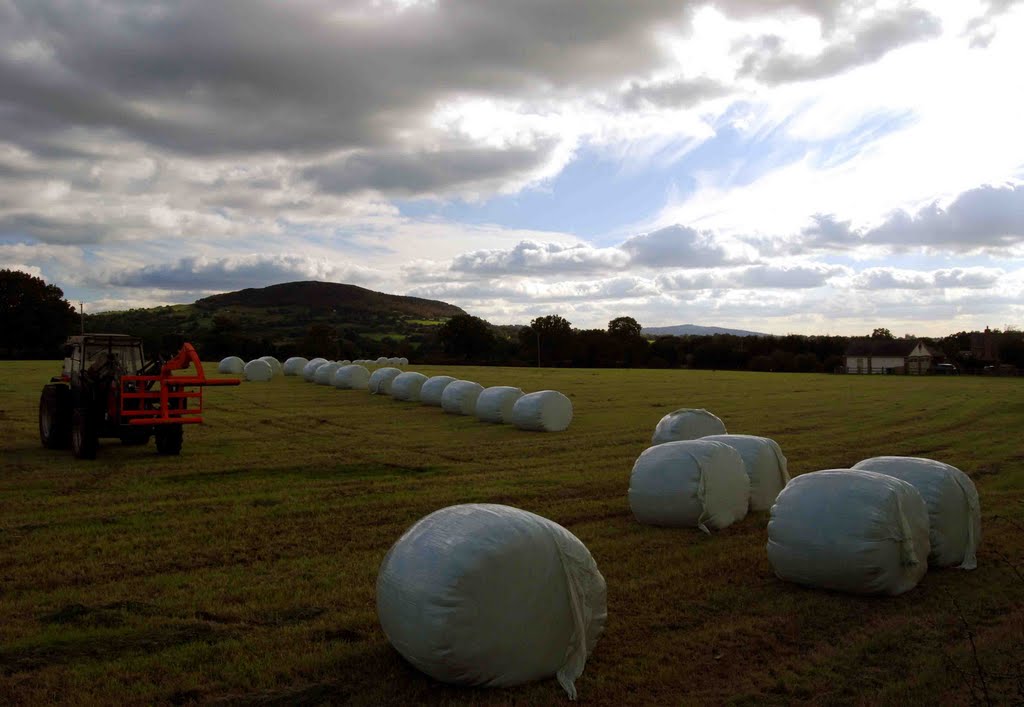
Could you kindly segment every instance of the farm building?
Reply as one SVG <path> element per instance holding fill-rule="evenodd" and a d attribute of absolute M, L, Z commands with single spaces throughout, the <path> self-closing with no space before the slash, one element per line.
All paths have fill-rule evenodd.
<path fill-rule="evenodd" d="M 915 339 L 861 339 L 850 342 L 845 355 L 845 369 L 846 373 L 867 374 L 926 374 L 946 358 L 941 351 L 921 340 Z"/>

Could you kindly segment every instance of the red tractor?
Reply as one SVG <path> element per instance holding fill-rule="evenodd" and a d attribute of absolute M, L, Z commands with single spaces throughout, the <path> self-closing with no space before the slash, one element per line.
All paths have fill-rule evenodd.
<path fill-rule="evenodd" d="M 146 364 L 141 340 L 132 336 L 113 334 L 85 334 L 71 337 L 65 346 L 65 356 L 62 373 L 43 388 L 39 410 L 39 427 L 42 444 L 51 449 L 71 447 L 74 457 L 81 459 L 96 458 L 99 437 L 114 437 L 129 445 L 143 445 L 155 436 L 158 454 L 178 455 L 182 446 L 184 425 L 202 423 L 202 387 L 216 385 L 240 385 L 239 379 L 207 379 L 198 356 L 192 346 L 186 343 L 174 357 L 167 361 L 153 360 Z M 174 371 L 187 369 L 191 365 L 196 369 L 192 375 L 174 375 Z"/>

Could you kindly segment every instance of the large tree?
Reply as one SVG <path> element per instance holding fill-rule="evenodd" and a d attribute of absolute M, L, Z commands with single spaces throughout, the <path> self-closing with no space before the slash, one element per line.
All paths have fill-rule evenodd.
<path fill-rule="evenodd" d="M 571 323 L 559 315 L 555 314 L 536 318 L 532 320 L 528 331 L 535 341 L 533 351 L 538 356 L 538 365 L 542 365 L 541 361 L 549 365 L 569 358 L 571 354 L 573 331 Z"/>
<path fill-rule="evenodd" d="M 640 337 L 642 329 L 641 325 L 634 318 L 627 316 L 621 316 L 609 321 L 607 329 L 609 334 L 618 339 L 625 341 L 635 339 Z"/>
<path fill-rule="evenodd" d="M 439 329 L 438 336 L 446 354 L 459 357 L 465 360 L 482 360 L 489 359 L 493 356 L 497 343 L 497 339 L 490 325 L 484 320 L 471 315 L 456 315 L 447 320 Z"/>
<path fill-rule="evenodd" d="M 0 356 L 7 358 L 59 357 L 60 347 L 72 330 L 77 319 L 75 309 L 65 298 L 62 290 L 38 277 L 17 270 L 3 269 L 0 273 Z"/>

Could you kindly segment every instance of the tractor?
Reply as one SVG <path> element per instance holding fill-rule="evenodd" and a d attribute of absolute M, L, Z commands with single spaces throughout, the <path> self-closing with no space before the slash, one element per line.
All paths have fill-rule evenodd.
<path fill-rule="evenodd" d="M 206 379 L 200 359 L 192 346 L 186 342 L 177 354 L 167 361 L 156 358 L 146 362 L 141 339 L 122 334 L 84 334 L 70 337 L 65 345 L 63 371 L 43 387 L 39 409 L 39 431 L 43 446 L 52 449 L 71 448 L 74 458 L 95 459 L 100 437 L 119 438 L 125 445 L 145 445 L 155 436 L 157 452 L 162 455 L 178 455 L 182 449 L 184 425 L 202 423 L 202 389 L 206 386 L 240 385 L 239 379 Z M 188 369 L 191 365 L 196 369 L 191 375 L 175 375 L 174 371 Z"/>

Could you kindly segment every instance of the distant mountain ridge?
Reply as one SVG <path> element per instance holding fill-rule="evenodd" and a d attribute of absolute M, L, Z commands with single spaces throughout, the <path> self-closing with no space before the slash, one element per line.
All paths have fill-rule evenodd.
<path fill-rule="evenodd" d="M 642 329 L 642 334 L 648 336 L 707 336 L 717 334 L 725 334 L 742 337 L 751 336 L 766 336 L 768 334 L 752 331 L 711 326 L 705 326 L 689 324 L 657 327 L 647 327 Z"/>
<path fill-rule="evenodd" d="M 431 334 L 444 320 L 467 313 L 459 307 L 440 301 L 382 293 L 349 284 L 301 281 L 247 289 L 205 297 L 193 303 L 86 315 L 86 325 L 89 330 L 123 333 L 144 337 L 148 349 L 170 334 L 203 345 L 205 355 L 274 349 L 283 352 L 317 349 L 344 355 L 346 347 L 366 352 L 377 348 L 389 356 L 406 342 L 413 342 Z M 248 349 L 246 340 L 254 342 Z"/>

